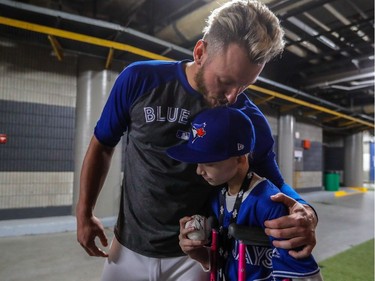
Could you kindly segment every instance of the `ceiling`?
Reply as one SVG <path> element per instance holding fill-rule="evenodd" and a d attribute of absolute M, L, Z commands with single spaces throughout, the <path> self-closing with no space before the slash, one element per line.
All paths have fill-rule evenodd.
<path fill-rule="evenodd" d="M 280 19 L 286 33 L 286 47 L 282 56 L 268 63 L 255 85 L 250 87 L 251 96 L 259 106 L 267 105 L 284 114 L 290 113 L 322 127 L 325 133 L 345 135 L 365 130 L 374 131 L 374 0 L 262 0 Z M 198 0 L 77 0 L 73 1 L 57 0 L 39 0 L 17 1 L 0 0 L 0 36 L 16 40 L 25 40 L 50 47 L 58 59 L 63 59 L 64 53 L 71 52 L 90 54 L 106 58 L 105 67 L 109 68 L 112 60 L 131 61 L 145 59 L 162 59 L 166 58 L 175 60 L 191 58 L 192 50 L 197 39 L 201 38 L 204 20 L 212 10 L 224 1 Z"/>

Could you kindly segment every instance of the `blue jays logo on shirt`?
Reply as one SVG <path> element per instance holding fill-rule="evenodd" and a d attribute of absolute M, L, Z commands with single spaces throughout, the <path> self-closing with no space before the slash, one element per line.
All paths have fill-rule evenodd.
<path fill-rule="evenodd" d="M 194 143 L 196 139 L 201 138 L 206 135 L 206 132 L 204 128 L 206 127 L 206 123 L 201 123 L 203 124 L 192 124 L 192 128 L 193 138 L 192 143 Z"/>

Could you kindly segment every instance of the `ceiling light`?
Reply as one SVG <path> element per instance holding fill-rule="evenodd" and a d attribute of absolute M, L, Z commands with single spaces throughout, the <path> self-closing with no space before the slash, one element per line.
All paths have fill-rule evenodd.
<path fill-rule="evenodd" d="M 299 28 L 307 33 L 312 36 L 317 37 L 317 40 L 329 47 L 335 50 L 339 50 L 339 48 L 336 44 L 326 37 L 322 35 L 318 35 L 320 34 L 314 29 L 304 23 L 300 20 L 295 17 L 292 17 L 288 18 L 288 22 L 289 21 Z"/>
<path fill-rule="evenodd" d="M 326 37 L 324 36 L 320 36 L 316 38 L 318 39 L 316 40 L 318 40 L 327 46 L 335 50 L 339 50 L 340 49 L 336 44 Z"/>
<path fill-rule="evenodd" d="M 361 85 L 365 85 L 374 84 L 374 80 L 372 78 L 371 80 L 359 81 L 354 81 L 350 82 L 350 84 L 356 86 Z"/>
<path fill-rule="evenodd" d="M 302 49 L 294 45 L 289 45 L 291 46 L 287 46 L 286 49 L 291 52 L 300 57 L 306 57 L 307 55 L 306 51 L 305 51 Z"/>

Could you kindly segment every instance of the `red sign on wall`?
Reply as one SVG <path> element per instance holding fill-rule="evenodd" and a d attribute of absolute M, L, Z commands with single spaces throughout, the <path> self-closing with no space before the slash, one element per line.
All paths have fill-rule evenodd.
<path fill-rule="evenodd" d="M 7 143 L 7 135 L 5 134 L 0 134 L 0 144 L 4 144 Z"/>

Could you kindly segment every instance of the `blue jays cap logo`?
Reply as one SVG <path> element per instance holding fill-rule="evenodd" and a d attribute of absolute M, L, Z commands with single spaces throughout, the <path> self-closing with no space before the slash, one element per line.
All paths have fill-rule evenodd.
<path fill-rule="evenodd" d="M 194 143 L 196 139 L 201 138 L 206 135 L 206 133 L 205 129 L 206 123 L 201 123 L 203 124 L 192 124 L 192 132 L 193 134 L 192 143 Z"/>

